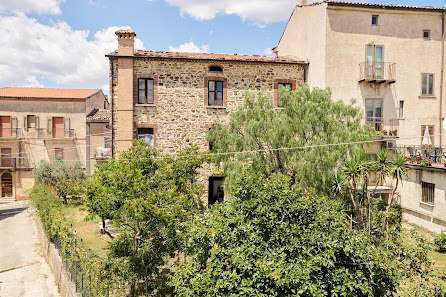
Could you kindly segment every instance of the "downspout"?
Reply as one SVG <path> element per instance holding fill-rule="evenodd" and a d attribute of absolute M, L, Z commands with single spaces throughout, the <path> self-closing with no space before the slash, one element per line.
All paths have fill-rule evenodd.
<path fill-rule="evenodd" d="M 109 57 L 110 63 L 110 70 L 111 80 L 110 85 L 111 111 L 111 157 L 114 158 L 114 111 L 114 89 L 113 82 L 114 78 L 113 63 L 113 58 L 111 57 Z"/>
<path fill-rule="evenodd" d="M 442 51 L 441 68 L 440 89 L 440 101 L 439 103 L 440 107 L 439 116 L 439 120 L 440 126 L 439 124 L 440 137 L 439 135 L 440 143 L 440 150 L 442 146 L 442 135 L 441 137 L 442 131 L 442 105 L 443 95 L 444 77 L 444 73 L 445 53 L 445 12 L 443 9 L 442 16 Z"/>

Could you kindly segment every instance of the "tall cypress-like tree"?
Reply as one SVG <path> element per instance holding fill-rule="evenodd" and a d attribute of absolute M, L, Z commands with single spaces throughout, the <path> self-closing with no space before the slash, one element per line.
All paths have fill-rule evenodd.
<path fill-rule="evenodd" d="M 361 110 L 352 104 L 347 105 L 340 101 L 335 102 L 331 98 L 330 90 L 316 89 L 311 90 L 307 85 L 294 92 L 284 88 L 279 92 L 281 109 L 273 108 L 272 98 L 260 92 L 257 96 L 251 93 L 246 93 L 244 105 L 236 112 L 231 115 L 229 128 L 215 124 L 206 138 L 212 145 L 212 152 L 219 153 L 249 151 L 259 151 L 246 153 L 221 155 L 217 157 L 216 162 L 223 161 L 225 170 L 229 180 L 239 171 L 239 167 L 248 164 L 258 171 L 268 175 L 278 171 L 290 176 L 294 183 L 300 184 L 306 188 L 315 188 L 318 192 L 329 193 L 330 181 L 335 168 L 343 161 L 350 151 L 359 149 L 362 145 L 326 145 L 357 142 L 371 139 L 370 129 L 361 123 L 362 115 Z M 288 149 L 296 147 L 310 147 L 301 149 Z"/>

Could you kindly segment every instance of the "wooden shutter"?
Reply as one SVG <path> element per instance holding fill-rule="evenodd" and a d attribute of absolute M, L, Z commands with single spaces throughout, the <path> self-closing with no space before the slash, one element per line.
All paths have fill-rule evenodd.
<path fill-rule="evenodd" d="M 24 127 L 25 131 L 28 131 L 28 126 L 27 122 L 28 116 L 24 116 Z"/>
<path fill-rule="evenodd" d="M 53 127 L 53 123 L 52 118 L 48 118 L 48 124 L 47 129 L 48 133 L 47 137 L 53 137 L 52 134 Z"/>
<path fill-rule="evenodd" d="M 40 119 L 37 115 L 35 118 L 35 125 L 36 129 L 39 129 L 40 127 Z"/>
<path fill-rule="evenodd" d="M 65 137 L 71 137 L 70 132 L 70 120 L 69 118 L 65 118 L 64 121 L 64 127 Z"/>
<path fill-rule="evenodd" d="M 17 132 L 18 132 L 18 119 L 16 117 L 12 117 L 14 118 L 11 118 L 11 132 L 13 137 L 17 137 L 19 136 Z"/>

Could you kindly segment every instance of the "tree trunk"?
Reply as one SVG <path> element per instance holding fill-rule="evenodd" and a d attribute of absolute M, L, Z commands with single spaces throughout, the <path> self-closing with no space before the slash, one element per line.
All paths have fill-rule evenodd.
<path fill-rule="evenodd" d="M 362 229 L 363 227 L 363 222 L 362 217 L 360 212 L 359 203 L 357 196 L 356 180 L 355 182 L 354 178 L 352 182 L 353 184 L 353 195 L 351 195 L 351 197 L 354 208 L 355 215 L 357 223 L 357 229 Z"/>

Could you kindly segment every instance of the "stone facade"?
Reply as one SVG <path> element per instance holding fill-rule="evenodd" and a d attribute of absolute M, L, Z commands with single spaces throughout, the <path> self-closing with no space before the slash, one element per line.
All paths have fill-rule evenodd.
<path fill-rule="evenodd" d="M 174 154 L 193 145 L 198 145 L 202 151 L 208 151 L 206 136 L 210 126 L 214 123 L 229 124 L 230 114 L 243 104 L 245 92 L 264 92 L 271 95 L 273 101 L 278 82 L 291 82 L 294 89 L 304 84 L 304 79 L 306 64 L 293 60 L 285 62 L 280 62 L 273 58 L 250 56 L 243 57 L 232 55 L 225 55 L 225 61 L 215 54 L 202 54 L 198 57 L 172 58 L 168 52 L 157 52 L 157 56 L 141 57 L 146 53 L 135 52 L 135 56 L 120 55 L 120 47 L 117 52 L 108 55 L 110 59 L 110 89 L 113 123 L 113 140 L 115 153 L 127 149 L 129 145 L 129 138 L 136 138 L 138 128 L 152 128 L 154 132 L 154 145 L 164 153 Z M 137 82 L 139 78 L 151 78 L 154 82 L 154 104 L 138 104 Z M 222 106 L 207 106 L 207 89 L 209 80 L 224 81 L 223 102 Z M 207 180 L 214 169 L 209 165 L 205 165 L 198 180 L 207 186 Z M 218 66 L 222 71 L 211 71 L 209 66 Z M 131 64 L 132 72 L 128 71 Z"/>

